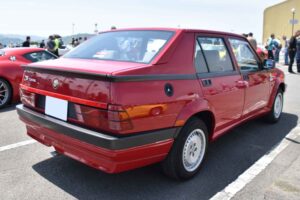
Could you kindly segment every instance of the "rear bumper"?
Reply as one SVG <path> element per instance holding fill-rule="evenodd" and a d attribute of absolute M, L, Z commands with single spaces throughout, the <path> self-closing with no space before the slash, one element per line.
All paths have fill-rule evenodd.
<path fill-rule="evenodd" d="M 168 153 L 172 145 L 179 128 L 166 129 L 152 132 L 142 133 L 125 137 L 120 137 L 112 136 L 86 129 L 56 119 L 33 111 L 21 105 L 17 105 L 17 111 L 21 120 L 26 124 L 28 135 L 42 143 L 48 146 L 52 146 L 59 152 L 95 168 L 99 169 L 108 173 L 116 173 L 158 162 L 164 159 Z"/>

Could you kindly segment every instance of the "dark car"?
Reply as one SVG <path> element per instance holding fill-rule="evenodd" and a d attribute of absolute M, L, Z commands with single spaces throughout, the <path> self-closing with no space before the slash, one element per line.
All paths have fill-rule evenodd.
<path fill-rule="evenodd" d="M 273 61 L 262 61 L 246 39 L 239 35 L 213 31 L 158 28 L 156 29 L 136 29 L 116 30 L 102 33 L 87 41 L 60 59 L 26 66 L 21 87 L 22 101 L 23 105 L 17 107 L 20 118 L 27 126 L 27 134 L 45 145 L 54 147 L 56 151 L 107 173 L 115 173 L 144 166 L 161 161 L 165 174 L 180 179 L 187 179 L 197 173 L 203 161 L 209 144 L 232 128 L 252 118 L 263 116 L 270 122 L 277 122 L 281 116 L 285 86 L 283 72 L 275 68 Z"/>

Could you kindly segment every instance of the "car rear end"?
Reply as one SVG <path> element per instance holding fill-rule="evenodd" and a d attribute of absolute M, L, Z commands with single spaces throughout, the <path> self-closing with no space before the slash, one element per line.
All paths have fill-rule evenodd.
<path fill-rule="evenodd" d="M 113 75 L 116 72 L 143 68 L 151 66 L 151 62 L 160 52 L 151 52 L 138 60 L 139 54 L 134 55 L 126 53 L 127 57 L 120 55 L 112 48 L 123 48 L 124 52 L 129 51 L 130 46 L 137 41 L 131 41 L 127 45 L 125 40 L 112 45 L 112 41 L 105 43 L 111 38 L 107 37 L 101 42 L 105 47 L 93 51 L 89 44 L 83 44 L 81 48 L 71 52 L 64 58 L 39 64 L 31 64 L 24 67 L 24 74 L 20 89 L 22 105 L 16 107 L 21 120 L 26 124 L 28 135 L 47 146 L 52 146 L 59 152 L 95 168 L 111 173 L 119 172 L 143 166 L 160 161 L 165 158 L 173 143 L 173 139 L 176 129 L 136 132 L 134 120 L 134 116 L 130 115 L 128 105 L 121 105 L 114 103 L 113 91 L 115 91 L 114 85 L 115 79 Z M 167 43 L 173 33 L 161 37 L 167 37 L 164 43 L 158 44 L 161 50 Z M 139 112 L 143 112 L 143 108 L 137 108 Z M 126 60 L 130 55 L 133 60 Z M 90 43 L 97 42 L 91 40 Z M 143 34 L 139 32 L 135 34 Z M 158 34 L 154 32 L 150 34 Z"/>

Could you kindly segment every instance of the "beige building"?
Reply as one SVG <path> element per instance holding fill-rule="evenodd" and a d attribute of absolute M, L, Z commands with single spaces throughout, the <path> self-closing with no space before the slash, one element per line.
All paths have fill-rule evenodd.
<path fill-rule="evenodd" d="M 266 8 L 264 12 L 263 38 L 263 42 L 264 44 L 273 32 L 275 36 L 280 38 L 284 35 L 285 35 L 289 38 L 291 37 L 292 33 L 292 26 L 291 21 L 293 18 L 293 8 L 294 10 L 296 24 L 294 26 L 294 32 L 299 29 L 300 29 L 300 0 L 287 0 L 283 2 L 270 7 Z"/>

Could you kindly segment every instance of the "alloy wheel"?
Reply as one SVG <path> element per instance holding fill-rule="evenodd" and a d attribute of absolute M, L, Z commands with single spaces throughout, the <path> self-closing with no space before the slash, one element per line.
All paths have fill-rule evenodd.
<path fill-rule="evenodd" d="M 9 96 L 9 89 L 7 83 L 1 80 L 0 81 L 0 106 L 1 106 L 7 103 Z"/>
<path fill-rule="evenodd" d="M 184 145 L 183 154 L 182 152 L 183 165 L 186 171 L 191 172 L 192 172 L 198 168 L 202 161 L 204 157 L 206 148 L 206 140 L 205 133 L 200 129 L 196 129 L 191 132 L 187 138 L 186 141 Z"/>
<path fill-rule="evenodd" d="M 282 111 L 283 105 L 283 97 L 282 93 L 278 93 L 275 100 L 274 109 L 274 116 L 276 119 L 280 117 Z"/>

